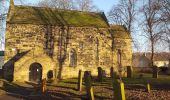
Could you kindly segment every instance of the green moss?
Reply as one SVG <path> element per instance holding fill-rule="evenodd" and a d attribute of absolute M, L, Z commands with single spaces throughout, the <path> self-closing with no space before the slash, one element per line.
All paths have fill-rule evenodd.
<path fill-rule="evenodd" d="M 15 23 L 38 24 L 43 24 L 60 25 L 77 26 L 79 27 L 84 26 L 102 27 L 108 27 L 108 23 L 107 22 L 104 18 L 103 16 L 105 16 L 104 14 L 100 13 L 85 12 L 70 10 L 64 10 L 54 9 L 38 7 L 24 6 L 15 6 L 15 9 L 10 12 L 14 12 L 12 13 L 8 13 L 12 15 L 8 15 L 9 19 L 9 23 Z"/>
<path fill-rule="evenodd" d="M 130 34 L 124 26 L 120 25 L 111 25 L 111 31 L 113 35 L 114 38 L 118 38 L 129 39 L 131 38 Z"/>

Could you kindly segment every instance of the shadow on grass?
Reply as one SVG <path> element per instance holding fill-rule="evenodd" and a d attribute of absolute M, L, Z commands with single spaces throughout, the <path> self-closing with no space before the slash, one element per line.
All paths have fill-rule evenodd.
<path fill-rule="evenodd" d="M 4 88 L 3 89 L 8 92 L 22 95 L 28 95 L 32 92 L 31 89 L 32 88 L 23 87 L 18 85 L 14 83 L 10 83 L 9 85 L 9 83 L 5 83 L 4 86 Z"/>
<path fill-rule="evenodd" d="M 2 88 L 0 88 L 1 89 L 7 92 L 6 95 L 7 95 L 18 98 L 26 98 L 30 93 L 31 95 L 31 93 L 33 89 L 34 88 L 24 87 L 14 83 L 10 83 L 10 82 L 4 80 L 4 82 L 3 80 L 4 84 Z"/>
<path fill-rule="evenodd" d="M 49 94 L 52 99 L 53 100 L 68 100 L 77 99 L 75 98 L 79 99 L 77 98 L 84 100 L 86 100 L 86 95 L 84 95 L 73 93 L 69 91 L 65 91 L 58 90 L 54 91 L 49 91 L 48 94 L 48 96 Z"/>
<path fill-rule="evenodd" d="M 67 86 L 60 86 L 52 85 L 48 84 L 47 86 L 55 87 L 67 89 L 71 89 L 77 91 L 78 91 L 78 89 L 74 87 L 70 87 L 69 85 Z"/>

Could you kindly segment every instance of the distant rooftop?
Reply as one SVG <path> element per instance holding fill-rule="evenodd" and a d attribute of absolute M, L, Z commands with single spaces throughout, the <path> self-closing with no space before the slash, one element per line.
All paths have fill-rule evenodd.
<path fill-rule="evenodd" d="M 170 59 L 170 53 L 166 52 L 161 52 L 163 53 L 155 53 L 154 56 L 154 61 L 169 61 Z M 149 52 L 145 53 L 133 53 L 133 59 L 135 59 L 145 55 L 148 59 L 150 59 L 151 53 L 147 53 Z"/>

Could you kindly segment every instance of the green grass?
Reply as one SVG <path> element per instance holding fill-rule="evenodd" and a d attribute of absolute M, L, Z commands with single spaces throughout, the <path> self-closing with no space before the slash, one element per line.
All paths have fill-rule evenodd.
<path fill-rule="evenodd" d="M 151 73 L 134 73 L 133 78 L 129 78 L 123 77 L 122 79 L 125 84 L 144 84 L 149 83 L 153 85 L 170 85 L 170 76 L 168 75 L 159 75 L 157 79 L 156 78 L 152 78 L 152 74 Z M 75 78 L 71 79 L 67 79 L 59 81 L 60 82 L 55 85 L 56 86 L 64 87 L 68 88 L 66 87 L 71 88 L 75 88 L 76 90 L 77 86 L 77 81 L 79 81 Z M 97 80 L 93 80 L 93 86 L 103 86 L 108 85 L 112 86 L 112 79 L 110 78 L 106 78 L 102 81 L 104 82 L 98 82 Z M 139 78 L 139 75 L 141 74 L 144 76 L 141 78 Z"/>
<path fill-rule="evenodd" d="M 138 84 L 147 85 L 145 84 L 150 83 L 153 87 L 156 86 L 161 85 L 162 86 L 166 86 L 164 85 L 169 86 L 170 86 L 170 76 L 166 75 L 159 75 L 157 79 L 156 78 L 152 78 L 152 74 L 147 73 L 134 73 L 134 77 L 132 78 L 123 78 L 123 82 L 126 84 L 124 85 L 129 84 Z M 139 78 L 139 75 L 141 74 L 144 76 L 141 78 Z"/>
<path fill-rule="evenodd" d="M 170 86 L 170 76 L 161 74 L 162 75 L 159 75 L 157 79 L 153 78 L 152 79 L 152 74 L 150 73 L 134 73 L 134 77 L 133 78 L 129 78 L 123 77 L 122 79 L 125 84 L 125 88 L 126 86 L 127 85 L 132 86 L 132 87 L 136 85 L 138 86 L 139 85 L 143 87 L 144 88 L 143 86 L 146 86 L 146 84 L 148 81 L 151 85 L 151 88 L 155 88 L 156 89 L 158 85 L 164 86 L 160 88 L 165 89 Z M 48 84 L 47 87 L 50 90 L 55 90 L 60 93 L 71 95 L 74 97 L 75 96 L 77 96 L 77 98 L 82 97 L 80 98 L 85 98 L 86 96 L 86 92 L 85 87 L 83 84 L 83 89 L 80 93 L 80 91 L 77 91 L 77 85 L 78 81 L 77 78 L 73 78 L 71 79 L 67 79 L 61 80 L 56 84 Z M 110 78 L 104 78 L 103 82 L 98 82 L 96 78 L 98 77 L 93 77 L 93 82 L 92 80 L 94 93 L 95 94 L 95 98 L 102 99 L 109 99 L 113 97 L 113 80 Z M 13 92 L 19 93 L 21 92 L 15 92 L 21 90 L 23 89 L 19 86 L 23 84 L 21 83 L 16 83 L 18 82 L 11 83 L 7 82 L 7 84 L 5 88 L 3 88 Z M 138 77 L 140 76 L 138 75 L 143 74 L 143 77 L 141 78 Z"/>

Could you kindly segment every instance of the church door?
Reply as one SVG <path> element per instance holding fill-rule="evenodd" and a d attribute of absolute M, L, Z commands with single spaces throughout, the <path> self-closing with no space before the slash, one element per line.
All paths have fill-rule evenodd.
<path fill-rule="evenodd" d="M 29 81 L 36 82 L 40 82 L 42 78 L 42 68 L 41 64 L 38 63 L 34 63 L 30 65 L 29 74 Z"/>

